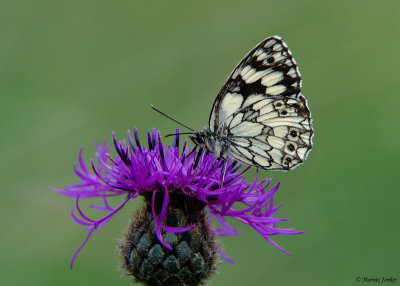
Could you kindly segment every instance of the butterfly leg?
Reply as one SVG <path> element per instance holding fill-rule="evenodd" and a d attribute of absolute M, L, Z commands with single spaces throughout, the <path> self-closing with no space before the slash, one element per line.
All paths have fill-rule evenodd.
<path fill-rule="evenodd" d="M 193 153 L 197 150 L 198 146 L 197 144 L 188 154 L 183 156 L 182 161 L 183 163 L 186 158 L 187 158 Z"/>
<path fill-rule="evenodd" d="M 222 175 L 221 188 L 224 184 L 224 180 L 227 166 L 227 161 L 226 159 L 222 157 L 222 158 L 224 162 L 223 164 Z"/>
<path fill-rule="evenodd" d="M 198 166 L 202 164 L 203 160 L 204 157 L 206 152 L 204 148 L 205 147 L 200 147 L 200 149 L 196 156 L 194 161 L 193 168 L 197 170 L 196 173 L 197 174 L 200 170 L 200 168 L 198 168 L 198 170 L 197 168 Z"/>
<path fill-rule="evenodd" d="M 198 154 L 198 157 L 200 154 L 200 161 L 197 156 L 196 161 L 195 163 L 196 167 L 202 164 L 204 157 L 204 156 L 206 152 L 204 147 L 200 147 Z"/>

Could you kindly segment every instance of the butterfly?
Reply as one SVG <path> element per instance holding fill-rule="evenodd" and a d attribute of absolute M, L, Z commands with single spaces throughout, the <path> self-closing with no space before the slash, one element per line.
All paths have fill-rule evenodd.
<path fill-rule="evenodd" d="M 261 42 L 246 55 L 235 68 L 217 95 L 209 119 L 209 125 L 201 131 L 195 132 L 190 138 L 196 146 L 204 147 L 217 156 L 224 159 L 230 157 L 236 160 L 255 167 L 268 170 L 290 170 L 304 162 L 312 147 L 312 138 L 314 133 L 311 116 L 306 100 L 301 92 L 301 77 L 296 62 L 284 41 L 279 36 L 272 36 Z"/>

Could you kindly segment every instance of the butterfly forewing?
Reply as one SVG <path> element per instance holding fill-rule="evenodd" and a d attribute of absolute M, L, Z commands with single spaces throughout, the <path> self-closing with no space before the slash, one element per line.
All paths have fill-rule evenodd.
<path fill-rule="evenodd" d="M 242 103 L 248 105 L 267 96 L 274 97 L 278 96 L 285 97 L 297 97 L 301 90 L 301 80 L 297 65 L 286 45 L 280 38 L 275 36 L 266 39 L 249 52 L 243 60 L 237 65 L 220 91 L 214 103 L 209 124 L 211 131 L 216 131 L 223 123 L 228 116 L 242 107 Z"/>
<path fill-rule="evenodd" d="M 287 46 L 280 37 L 275 37 L 268 38 L 255 47 L 236 67 L 219 93 L 214 103 L 209 122 L 210 131 L 227 141 L 227 151 L 228 155 L 242 162 L 265 169 L 275 169 L 288 170 L 293 168 L 304 161 L 312 146 L 313 131 L 310 113 L 305 99 L 301 93 L 301 78 L 295 61 Z"/>

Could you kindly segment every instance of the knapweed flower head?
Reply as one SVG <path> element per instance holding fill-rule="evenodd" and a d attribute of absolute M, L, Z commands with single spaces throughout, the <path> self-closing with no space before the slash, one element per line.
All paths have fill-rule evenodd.
<path fill-rule="evenodd" d="M 214 236 L 235 236 L 240 233 L 225 221 L 230 217 L 250 226 L 269 242 L 282 251 L 287 253 L 270 238 L 278 234 L 297 234 L 302 233 L 292 229 L 278 229 L 275 224 L 289 219 L 275 217 L 275 213 L 280 206 L 273 206 L 273 198 L 279 186 L 270 187 L 271 180 L 267 179 L 257 180 L 258 172 L 254 182 L 248 182 L 243 175 L 250 167 L 241 170 L 240 165 L 230 160 L 225 161 L 204 150 L 196 151 L 187 146 L 186 140 L 180 150 L 178 129 L 172 146 L 166 147 L 162 144 L 158 130 L 148 131 L 148 147 L 141 145 L 136 128 L 133 137 L 128 130 L 128 140 L 117 141 L 113 133 L 113 140 L 116 156 L 110 154 L 110 146 L 105 143 L 101 145 L 97 144 L 96 162 L 92 161 L 89 167 L 82 159 L 82 149 L 79 154 L 79 165 L 75 167 L 75 172 L 81 180 L 80 184 L 70 185 L 62 189 L 53 189 L 58 193 L 74 198 L 76 202 L 71 212 L 73 220 L 87 229 L 88 234 L 73 256 L 71 266 L 79 252 L 93 234 L 103 228 L 117 212 L 140 195 L 144 197 L 146 206 L 138 213 L 129 229 L 127 237 L 121 246 L 123 259 L 139 281 L 144 281 L 143 272 L 157 273 L 154 269 L 148 270 L 157 263 L 156 258 L 162 258 L 166 272 L 183 271 L 174 268 L 178 264 L 184 265 L 191 261 L 191 269 L 203 264 L 208 267 L 202 272 L 212 272 L 216 266 L 214 255 L 217 250 L 226 261 L 233 262 L 214 241 Z M 101 203 L 90 207 L 106 213 L 103 217 L 97 220 L 88 217 L 81 208 L 79 202 L 88 198 L 99 198 Z M 122 202 L 116 207 L 109 204 L 110 197 L 122 196 Z M 219 227 L 211 227 L 210 222 L 214 217 L 218 223 Z M 142 255 L 148 256 L 149 262 L 145 265 Z M 205 236 L 197 242 L 197 250 L 192 250 L 201 235 Z M 184 239 L 185 235 L 188 241 L 180 244 L 179 239 Z M 179 258 L 170 257 L 169 253 L 176 253 Z M 204 245 L 200 245 L 203 240 L 210 240 Z M 186 233 L 193 233 L 189 238 Z M 134 266 L 135 261 L 141 265 Z M 157 242 L 157 247 L 151 246 Z M 184 271 L 180 277 L 185 277 Z"/>

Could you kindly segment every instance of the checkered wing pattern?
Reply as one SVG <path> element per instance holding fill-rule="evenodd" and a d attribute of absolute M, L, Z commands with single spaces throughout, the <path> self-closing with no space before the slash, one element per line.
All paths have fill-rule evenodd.
<path fill-rule="evenodd" d="M 209 122 L 209 128 L 211 132 L 226 140 L 227 151 L 228 155 L 240 161 L 263 169 L 290 170 L 304 161 L 312 147 L 313 130 L 311 116 L 306 100 L 301 92 L 301 77 L 296 62 L 284 41 L 280 37 L 274 36 L 266 39 L 249 52 L 233 71 L 219 93 L 214 103 Z"/>

